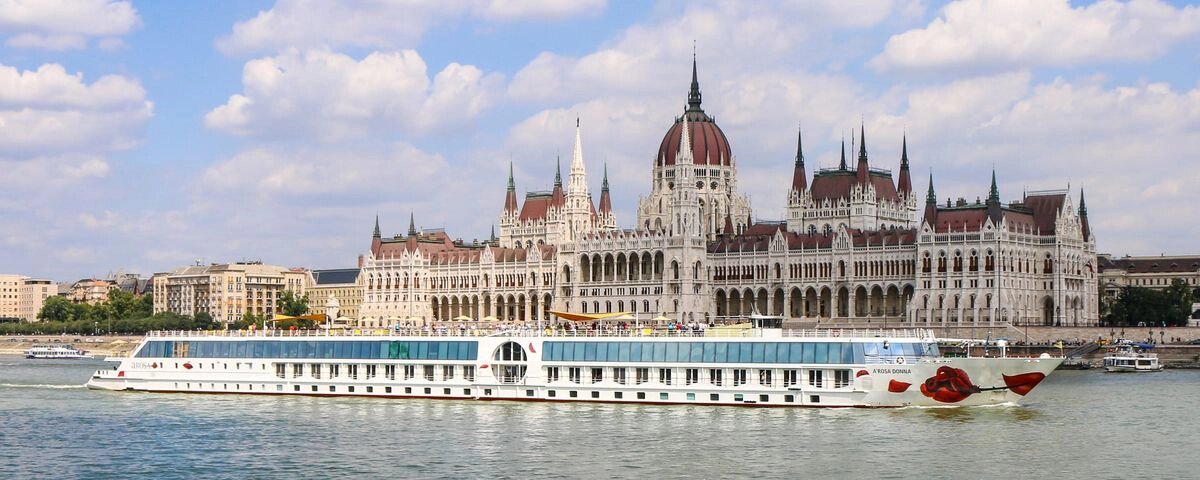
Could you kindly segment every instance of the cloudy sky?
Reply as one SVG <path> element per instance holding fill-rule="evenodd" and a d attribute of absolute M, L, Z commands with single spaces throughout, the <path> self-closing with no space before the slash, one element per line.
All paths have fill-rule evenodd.
<path fill-rule="evenodd" d="M 661 138 L 685 104 L 694 41 L 705 107 L 727 133 L 757 219 L 782 219 L 798 124 L 802 124 L 809 167 L 835 165 L 839 140 L 865 121 L 873 166 L 896 169 L 904 131 L 919 191 L 932 170 L 939 198 L 984 196 L 994 166 L 1004 200 L 1017 200 L 1025 190 L 1083 188 L 1100 251 L 1121 254 L 1198 253 L 1200 187 L 1200 6 L 1157 0 L 1074 2 L 1051 0 L 823 0 L 784 2 L 617 2 L 601 0 L 541 0 L 134 2 L 111 0 L 0 0 L 0 271 L 68 281 L 118 270 L 152 273 L 191 263 L 257 259 L 276 264 L 317 268 L 350 267 L 367 247 L 376 213 L 386 235 L 405 232 L 410 211 L 421 228 L 443 227 L 462 239 L 485 238 L 500 212 L 510 158 L 520 191 L 550 188 L 556 155 L 570 156 L 575 116 L 581 117 L 585 156 L 594 192 L 607 162 L 619 224 L 632 227 L 637 199 L 649 190 L 649 169 Z"/>

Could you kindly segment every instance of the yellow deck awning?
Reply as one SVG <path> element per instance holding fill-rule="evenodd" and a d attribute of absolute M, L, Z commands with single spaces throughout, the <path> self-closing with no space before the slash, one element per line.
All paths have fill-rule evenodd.
<path fill-rule="evenodd" d="M 631 312 L 623 312 L 601 313 L 592 314 L 565 312 L 559 311 L 550 311 L 550 313 L 563 319 L 573 321 L 593 321 L 610 319 L 624 315 L 627 315 Z"/>

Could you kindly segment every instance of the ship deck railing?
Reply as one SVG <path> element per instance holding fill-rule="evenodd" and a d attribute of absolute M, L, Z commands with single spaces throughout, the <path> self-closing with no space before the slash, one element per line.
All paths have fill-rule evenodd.
<path fill-rule="evenodd" d="M 480 337 L 496 336 L 509 337 L 515 336 L 569 338 L 604 337 L 667 337 L 692 338 L 901 338 L 931 341 L 937 340 L 932 331 L 924 329 L 848 329 L 835 328 L 823 329 L 732 329 L 716 328 L 692 330 L 688 329 L 644 328 L 564 329 L 519 327 L 495 329 L 480 328 L 470 329 L 447 328 L 415 329 L 348 329 L 344 330 L 312 329 L 287 330 L 281 329 L 237 330 L 184 330 L 147 332 L 148 337 L 177 337 L 194 338 L 199 337 L 272 338 L 313 337 Z"/>

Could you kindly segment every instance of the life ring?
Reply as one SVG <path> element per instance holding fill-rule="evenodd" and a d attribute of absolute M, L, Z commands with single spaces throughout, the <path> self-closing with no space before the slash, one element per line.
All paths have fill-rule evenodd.
<path fill-rule="evenodd" d="M 905 364 L 905 358 L 902 356 L 898 356 L 897 358 L 896 356 L 895 363 L 898 364 Z"/>
<path fill-rule="evenodd" d="M 842 331 L 838 330 L 837 331 L 833 331 L 832 334 L 833 337 L 840 337 Z"/>

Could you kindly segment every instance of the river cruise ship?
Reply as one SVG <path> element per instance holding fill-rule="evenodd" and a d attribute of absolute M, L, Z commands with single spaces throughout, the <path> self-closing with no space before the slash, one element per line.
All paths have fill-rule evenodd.
<path fill-rule="evenodd" d="M 1013 358 L 1003 351 L 992 357 L 950 357 L 940 354 L 938 340 L 928 330 L 791 330 L 743 326 L 703 330 L 663 330 L 634 328 L 573 330 L 522 328 L 491 331 L 461 329 L 405 331 L 314 331 L 152 332 L 115 368 L 97 371 L 87 384 L 88 388 L 121 391 L 418 398 L 492 400 L 826 407 L 885 407 L 1001 404 L 1020 401 L 1063 361 L 1056 357 Z"/>

